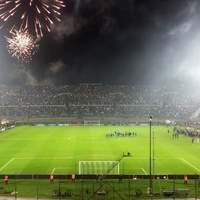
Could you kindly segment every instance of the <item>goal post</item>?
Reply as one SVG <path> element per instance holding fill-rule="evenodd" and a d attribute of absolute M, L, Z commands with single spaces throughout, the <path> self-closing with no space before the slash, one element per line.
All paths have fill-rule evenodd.
<path fill-rule="evenodd" d="M 87 120 L 89 121 L 84 121 L 84 126 L 100 126 L 101 124 L 99 120 L 91 121 L 93 120 Z"/>
<path fill-rule="evenodd" d="M 106 174 L 108 173 L 114 175 L 118 175 L 119 173 L 119 162 L 117 161 L 79 161 L 79 174 Z"/>

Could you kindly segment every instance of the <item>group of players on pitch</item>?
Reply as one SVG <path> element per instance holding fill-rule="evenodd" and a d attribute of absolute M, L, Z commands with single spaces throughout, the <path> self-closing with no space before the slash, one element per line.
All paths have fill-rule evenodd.
<path fill-rule="evenodd" d="M 106 132 L 106 137 L 110 137 L 119 136 L 117 137 L 122 136 L 122 137 L 131 136 L 132 135 L 133 136 L 137 136 L 137 132 L 132 131 L 134 132 L 128 131 L 117 131 L 111 132 L 110 130 L 107 134 Z"/>

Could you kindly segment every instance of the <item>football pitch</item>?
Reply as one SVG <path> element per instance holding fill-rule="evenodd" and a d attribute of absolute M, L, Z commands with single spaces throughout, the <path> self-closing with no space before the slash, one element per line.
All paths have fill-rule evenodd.
<path fill-rule="evenodd" d="M 86 174 L 98 174 L 103 173 L 110 168 L 110 164 L 115 163 L 123 154 L 125 155 L 129 152 L 131 156 L 124 156 L 121 160 L 110 172 L 110 174 L 117 174 L 144 175 L 149 174 L 150 146 L 150 133 L 149 126 L 68 126 L 64 127 L 54 126 L 46 126 L 42 127 L 36 126 L 20 126 L 0 133 L 0 174 L 48 174 L 52 173 L 57 174 L 79 174 L 84 172 Z M 152 142 L 151 140 L 153 174 L 200 174 L 200 158 L 199 160 L 200 144 L 196 139 L 192 142 L 191 137 L 180 134 L 178 138 L 172 138 L 173 127 L 157 126 L 152 126 Z M 114 133 L 115 131 L 137 133 L 136 135 L 124 136 L 121 135 L 107 136 L 108 133 Z"/>

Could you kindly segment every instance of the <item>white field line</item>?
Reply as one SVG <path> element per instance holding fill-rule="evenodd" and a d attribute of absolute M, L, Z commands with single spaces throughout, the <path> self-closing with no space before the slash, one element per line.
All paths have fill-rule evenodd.
<path fill-rule="evenodd" d="M 46 159 L 53 159 L 50 157 L 48 158 L 13 158 L 4 165 L 4 166 L 0 168 L 0 171 L 6 167 L 8 165 L 15 159 L 22 160 L 37 159 L 45 160 Z M 182 158 L 178 158 L 178 159 L 183 161 L 184 162 L 188 165 L 190 166 L 196 170 L 200 172 L 200 169 L 197 168 L 193 165 L 188 162 L 184 159 Z M 53 169 L 52 173 L 57 169 L 67 169 L 65 168 L 57 167 Z M 65 157 L 62 157 L 58 158 L 55 159 L 69 159 L 73 157 L 65 158 L 67 157 Z M 138 168 L 140 169 L 145 173 L 143 174 L 147 175 L 147 172 L 143 169 L 145 168 Z M 99 162 L 97 161 L 91 161 L 94 162 Z M 141 159 L 146 159 L 144 158 L 140 158 Z M 90 161 L 85 161 L 88 162 L 92 162 Z M 138 159 L 138 158 L 134 158 L 134 159 Z M 114 162 L 116 161 L 112 161 L 110 162 Z M 98 161 L 101 162 L 103 161 Z M 109 161 L 104 161 L 107 162 Z M 82 162 L 84 162 L 83 160 Z"/>
<path fill-rule="evenodd" d="M 147 172 L 142 168 L 141 167 L 142 171 L 146 174 L 144 175 L 147 175 Z"/>
<path fill-rule="evenodd" d="M 6 137 L 6 136 L 11 134 L 24 128 L 23 126 L 23 128 L 16 130 L 16 129 L 12 131 L 11 131 L 8 133 L 2 136 L 0 136 L 0 138 Z"/>
<path fill-rule="evenodd" d="M 69 168 L 63 167 L 56 167 L 55 169 L 54 167 L 51 173 L 52 174 L 57 170 L 61 170 L 72 169 L 72 167 L 67 167 Z"/>
<path fill-rule="evenodd" d="M 54 172 L 56 168 L 54 168 L 51 173 L 52 174 L 54 174 Z"/>
<path fill-rule="evenodd" d="M 186 164 L 190 166 L 196 170 L 200 172 L 200 170 L 193 165 L 188 162 L 184 159 L 182 158 L 178 158 L 181 160 L 186 163 Z"/>
<path fill-rule="evenodd" d="M 35 158 L 27 157 L 28 158 L 25 157 L 23 158 L 14 158 L 17 160 L 52 160 L 52 157 L 37 158 Z M 62 160 L 71 159 L 74 157 L 58 157 L 54 158 L 54 160 Z"/>
<path fill-rule="evenodd" d="M 5 164 L 1 169 L 0 167 L 0 171 L 3 169 L 15 159 L 16 158 L 13 158 Z"/>
<path fill-rule="evenodd" d="M 147 174 L 147 172 L 143 169 L 145 168 L 125 168 L 127 169 L 131 170 L 129 169 L 134 170 L 142 170 L 146 176 Z"/>
<path fill-rule="evenodd" d="M 89 165 L 89 162 L 92 163 L 100 163 L 105 162 L 118 163 L 118 161 L 114 161 L 110 160 L 108 161 L 78 161 L 81 162 L 87 162 Z"/>
<path fill-rule="evenodd" d="M 112 155 L 86 155 L 78 156 L 74 155 L 76 156 L 70 156 L 62 157 L 58 157 L 54 158 L 55 160 L 58 159 L 72 159 L 80 157 L 82 158 L 83 157 L 109 157 Z M 36 158 L 32 158 L 28 157 L 30 158 L 26 157 L 28 158 L 24 157 L 19 158 L 21 157 L 17 158 L 14 159 L 52 159 L 52 157 L 48 157 Z M 100 162 L 102 162 L 101 159 Z M 108 161 L 107 159 L 106 163 Z M 81 159 L 80 161 L 82 161 Z M 115 160 L 114 162 L 116 162 Z M 93 161 L 94 163 L 94 160 Z"/>

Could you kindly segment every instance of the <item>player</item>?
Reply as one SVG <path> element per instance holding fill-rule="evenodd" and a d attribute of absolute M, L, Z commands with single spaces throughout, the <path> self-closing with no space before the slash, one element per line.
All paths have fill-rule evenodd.
<path fill-rule="evenodd" d="M 75 182 L 75 174 L 72 174 L 71 177 L 72 182 Z"/>
<path fill-rule="evenodd" d="M 185 176 L 184 174 L 184 184 L 187 184 L 188 179 L 186 174 Z"/>
<path fill-rule="evenodd" d="M 4 180 L 6 185 L 7 183 L 8 185 L 8 175 L 5 175 Z"/>
<path fill-rule="evenodd" d="M 53 183 L 54 181 L 54 175 L 52 174 L 50 174 L 50 183 Z"/>

